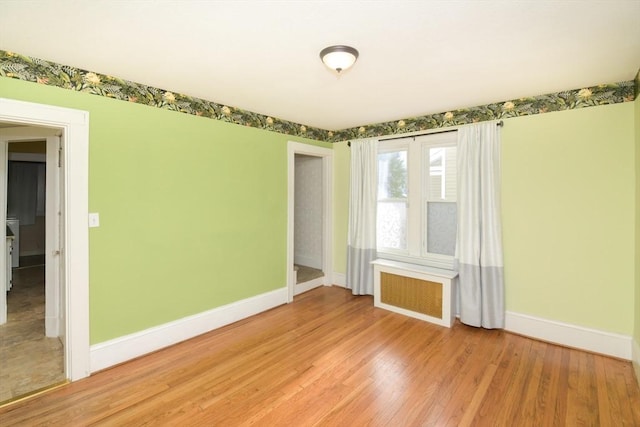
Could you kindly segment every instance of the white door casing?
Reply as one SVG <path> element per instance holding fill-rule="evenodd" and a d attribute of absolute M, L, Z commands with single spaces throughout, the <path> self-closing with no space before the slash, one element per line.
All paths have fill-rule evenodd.
<path fill-rule="evenodd" d="M 88 172 L 89 112 L 59 107 L 0 98 L 0 122 L 14 123 L 18 125 L 41 126 L 60 129 L 63 138 L 62 165 L 60 178 L 62 201 L 61 211 L 65 214 L 61 219 L 61 257 L 62 281 L 60 292 L 61 299 L 59 306 L 65 307 L 57 314 L 66 316 L 63 331 L 59 334 L 66 336 L 65 357 L 65 371 L 68 379 L 74 381 L 90 375 L 89 304 L 88 214 Z M 0 220 L 6 219 L 6 213 L 0 213 Z M 2 143 L 0 151 L 6 150 L 6 143 Z M 4 254 L 4 249 L 0 249 L 0 255 Z"/>
<path fill-rule="evenodd" d="M 46 194 L 45 261 L 45 336 L 50 337 L 63 337 L 64 332 L 61 328 L 64 307 L 61 306 L 61 298 L 63 287 L 59 277 L 60 267 L 60 226 L 63 215 L 60 197 L 63 190 L 60 186 L 60 164 L 58 160 L 60 142 L 61 129 L 27 126 L 21 127 L 10 127 L 0 129 L 0 143 L 4 147 L 2 151 L 7 151 L 7 142 L 31 141 L 45 139 L 46 147 L 46 154 L 16 153 L 8 153 L 8 160 L 16 159 L 25 161 L 46 162 Z M 6 203 L 7 187 L 4 188 L 5 202 L 2 206 L 6 209 Z M 6 177 L 6 163 L 2 175 Z"/>
<path fill-rule="evenodd" d="M 333 256 L 332 248 L 333 220 L 332 200 L 333 186 L 333 150 L 293 141 L 289 141 L 287 149 L 288 153 L 288 209 L 287 232 L 287 261 L 286 270 L 287 274 L 288 302 L 292 302 L 296 291 L 296 275 L 294 271 L 294 248 L 295 188 L 295 155 L 299 154 L 322 158 L 323 192 L 323 252 L 322 271 L 324 272 L 323 285 L 331 285 L 333 268 L 332 264 Z"/>
<path fill-rule="evenodd" d="M 8 163 L 7 158 L 7 144 L 0 141 L 0 170 L 5 172 L 0 174 L 0 262 L 4 263 L 7 258 L 7 248 L 5 244 L 6 238 L 6 225 L 7 181 L 7 167 Z M 7 276 L 3 270 L 3 274 L 0 274 L 0 325 L 1 325 L 7 322 L 7 301 L 6 303 Z M 5 267 L 8 268 L 12 268 L 11 263 Z M 1 208 L 4 205 L 4 209 Z"/>

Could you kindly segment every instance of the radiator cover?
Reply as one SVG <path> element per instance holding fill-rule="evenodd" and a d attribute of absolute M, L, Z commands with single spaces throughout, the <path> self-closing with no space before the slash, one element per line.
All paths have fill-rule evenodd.
<path fill-rule="evenodd" d="M 449 327 L 453 324 L 455 316 L 454 304 L 457 287 L 457 272 L 387 260 L 377 260 L 373 262 L 374 268 L 374 306 L 444 326 Z"/>

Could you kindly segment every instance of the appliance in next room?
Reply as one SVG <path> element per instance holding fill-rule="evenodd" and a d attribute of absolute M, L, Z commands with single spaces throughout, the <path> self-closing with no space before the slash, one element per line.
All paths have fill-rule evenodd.
<path fill-rule="evenodd" d="M 12 254 L 12 268 L 19 267 L 20 241 L 19 231 L 20 232 L 19 220 L 14 218 L 7 218 L 7 225 L 12 232 L 14 236 L 12 247 L 13 245 Z"/>

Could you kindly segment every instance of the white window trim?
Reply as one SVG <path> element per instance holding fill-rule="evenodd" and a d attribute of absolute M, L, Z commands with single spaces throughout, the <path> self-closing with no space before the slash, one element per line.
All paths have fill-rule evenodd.
<path fill-rule="evenodd" d="M 428 168 L 424 168 L 421 164 L 424 158 L 424 147 L 437 147 L 456 146 L 457 140 L 457 131 L 433 134 L 418 135 L 412 138 L 391 141 L 379 140 L 379 154 L 408 149 L 407 160 L 408 215 L 407 220 L 407 251 L 387 248 L 378 248 L 378 257 L 384 259 L 434 267 L 449 270 L 454 270 L 454 257 L 445 255 L 426 252 L 427 243 L 426 218 L 424 210 L 424 206 L 427 199 L 426 190 L 423 186 L 428 184 Z M 418 208 L 411 209 L 417 204 Z"/>

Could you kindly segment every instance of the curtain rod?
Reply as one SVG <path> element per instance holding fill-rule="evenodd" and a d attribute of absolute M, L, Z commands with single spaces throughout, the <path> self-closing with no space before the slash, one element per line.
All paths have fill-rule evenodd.
<path fill-rule="evenodd" d="M 431 135 L 445 133 L 454 132 L 458 130 L 458 128 L 453 129 L 437 131 L 433 132 L 429 132 L 404 136 L 389 138 L 380 139 L 380 141 L 386 141 L 404 139 L 409 138 L 413 138 L 419 136 L 427 135 Z M 505 123 L 501 120 L 495 124 L 497 125 L 495 126 L 503 127 Z M 348 141 L 347 144 L 350 148 L 351 144 L 351 141 Z"/>

